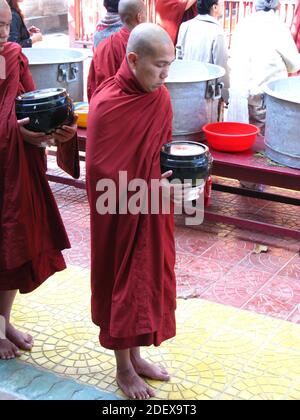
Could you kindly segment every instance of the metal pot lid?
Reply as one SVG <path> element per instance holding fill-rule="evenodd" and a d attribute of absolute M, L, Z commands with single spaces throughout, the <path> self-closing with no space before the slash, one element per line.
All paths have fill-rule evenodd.
<path fill-rule="evenodd" d="M 263 89 L 266 94 L 270 96 L 278 99 L 284 101 L 292 102 L 300 105 L 300 76 L 291 77 L 287 78 L 274 80 L 263 85 Z"/>
<path fill-rule="evenodd" d="M 191 141 L 174 141 L 164 145 L 162 148 L 162 153 L 164 153 L 171 156 L 175 156 L 180 158 L 187 157 L 195 157 L 200 156 L 208 152 L 209 150 L 207 146 L 203 144 Z"/>
<path fill-rule="evenodd" d="M 216 79 L 221 77 L 225 75 L 225 70 L 223 67 L 212 64 L 189 60 L 175 60 L 171 65 L 168 77 L 165 83 L 184 83 L 201 82 Z"/>
<path fill-rule="evenodd" d="M 62 88 L 50 88 L 46 89 L 42 89 L 29 92 L 23 94 L 17 97 L 16 101 L 26 102 L 27 104 L 34 103 L 42 103 L 46 101 L 59 98 L 64 97 L 67 95 L 66 89 Z"/>
<path fill-rule="evenodd" d="M 83 62 L 88 56 L 88 52 L 81 50 L 69 48 L 23 48 L 22 51 L 29 61 L 29 65 L 46 65 L 53 64 L 72 63 Z"/>

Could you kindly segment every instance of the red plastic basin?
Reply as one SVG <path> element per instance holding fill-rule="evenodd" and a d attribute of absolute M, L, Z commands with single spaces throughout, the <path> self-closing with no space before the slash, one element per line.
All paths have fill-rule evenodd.
<path fill-rule="evenodd" d="M 220 151 L 231 152 L 239 152 L 244 151 L 250 149 L 255 142 L 257 134 L 259 133 L 259 128 L 251 124 L 242 123 L 236 122 L 217 122 L 215 123 L 210 123 L 203 126 L 202 129 L 205 134 L 208 144 L 213 148 Z"/>

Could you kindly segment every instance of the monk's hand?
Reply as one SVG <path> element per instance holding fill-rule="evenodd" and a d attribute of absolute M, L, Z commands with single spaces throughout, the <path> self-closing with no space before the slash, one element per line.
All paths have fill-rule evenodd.
<path fill-rule="evenodd" d="M 167 178 L 171 176 L 173 172 L 172 171 L 168 171 L 161 175 L 161 178 L 160 183 L 162 190 L 162 194 L 163 198 L 167 200 L 171 199 L 175 204 L 182 204 L 183 201 L 188 201 L 191 193 L 192 184 L 190 183 L 171 183 Z"/>
<path fill-rule="evenodd" d="M 27 125 L 30 121 L 29 117 L 21 120 L 18 120 L 18 124 L 20 129 L 20 131 L 25 142 L 29 143 L 32 145 L 39 147 L 46 147 L 53 144 L 53 136 L 51 135 L 46 135 L 45 133 L 39 132 L 33 132 L 25 128 L 24 125 Z"/>
<path fill-rule="evenodd" d="M 64 143 L 69 141 L 73 139 L 77 132 L 77 121 L 78 117 L 76 116 L 75 116 L 73 124 L 69 126 L 65 125 L 64 125 L 53 132 L 53 137 L 56 142 L 60 143 Z"/>
<path fill-rule="evenodd" d="M 29 33 L 32 34 L 36 33 L 40 33 L 41 31 L 40 29 L 34 26 L 31 26 L 28 30 Z"/>

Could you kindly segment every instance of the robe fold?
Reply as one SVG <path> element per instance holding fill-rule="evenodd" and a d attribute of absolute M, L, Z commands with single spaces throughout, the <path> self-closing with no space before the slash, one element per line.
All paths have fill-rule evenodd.
<path fill-rule="evenodd" d="M 126 49 L 130 33 L 130 32 L 127 28 L 123 28 L 118 32 L 113 34 L 98 45 L 95 51 L 90 67 L 88 78 L 87 92 L 89 101 L 97 88 L 102 82 L 116 74 L 121 65 L 126 53 Z"/>
<path fill-rule="evenodd" d="M 156 22 L 166 30 L 169 34 L 174 44 L 176 44 L 179 28 L 182 22 L 194 18 L 198 14 L 197 9 L 197 5 L 195 4 L 190 8 L 186 12 L 185 9 L 187 4 L 187 0 L 156 0 Z"/>
<path fill-rule="evenodd" d="M 0 290 L 11 290 L 18 289 L 22 293 L 28 293 L 36 288 L 55 272 L 63 270 L 66 266 L 60 250 L 71 247 L 54 198 L 46 178 L 46 161 L 45 150 L 24 142 L 17 121 L 15 110 L 15 98 L 20 94 L 35 88 L 30 72 L 27 58 L 22 54 L 21 47 L 14 43 L 6 43 L 4 49 L 0 54 L 6 63 L 6 77 L 0 80 Z M 70 174 L 78 173 L 78 166 L 71 158 L 70 148 L 76 149 L 77 138 L 59 148 L 58 159 L 62 166 L 68 167 Z"/>
<path fill-rule="evenodd" d="M 300 0 L 299 0 L 296 8 L 294 17 L 291 29 L 292 34 L 298 49 L 298 50 L 300 54 Z"/>
<path fill-rule="evenodd" d="M 164 85 L 151 93 L 144 92 L 131 71 L 125 58 L 116 76 L 106 81 L 95 93 L 90 104 L 89 123 L 87 131 L 87 148 L 86 155 L 88 196 L 91 209 L 91 243 L 92 249 L 91 276 L 92 298 L 92 318 L 94 323 L 100 327 L 100 342 L 102 346 L 114 350 L 125 349 L 137 346 L 159 345 L 163 341 L 175 335 L 176 284 L 174 271 L 175 253 L 173 230 L 174 222 L 172 214 L 121 214 L 120 210 L 113 214 L 100 215 L 96 208 L 101 192 L 97 192 L 97 184 L 100 180 L 109 179 L 114 181 L 118 189 L 122 190 L 119 180 L 119 171 L 127 171 L 128 182 L 137 178 L 145 180 L 149 186 L 152 179 L 159 180 L 161 176 L 160 163 L 160 148 L 171 139 L 172 113 L 169 94 Z M 117 209 L 121 204 L 117 199 Z"/>

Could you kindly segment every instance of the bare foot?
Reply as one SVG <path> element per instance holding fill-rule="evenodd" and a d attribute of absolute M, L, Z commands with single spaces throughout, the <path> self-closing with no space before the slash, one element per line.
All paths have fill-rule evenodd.
<path fill-rule="evenodd" d="M 33 346 L 33 337 L 27 333 L 23 333 L 15 329 L 12 324 L 8 324 L 6 328 L 6 336 L 8 340 L 9 340 L 20 349 L 27 351 L 31 350 Z"/>
<path fill-rule="evenodd" d="M 0 339 L 0 360 L 6 360 L 13 359 L 17 357 L 21 356 L 21 354 L 18 348 L 11 342 L 7 339 Z"/>
<path fill-rule="evenodd" d="M 147 361 L 141 358 L 133 358 L 132 356 L 131 361 L 135 370 L 137 374 L 151 379 L 165 381 L 169 381 L 170 377 L 169 373 L 165 370 L 165 368 L 161 366 L 148 363 Z"/>
<path fill-rule="evenodd" d="M 155 396 L 154 390 L 143 381 L 137 374 L 133 368 L 129 368 L 125 370 L 117 370 L 117 374 L 116 379 L 119 386 L 122 390 L 126 396 L 127 396 L 131 399 L 137 399 L 139 400 L 148 399 Z"/>

